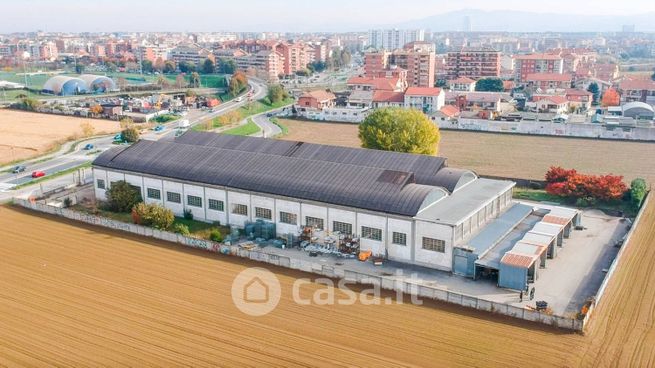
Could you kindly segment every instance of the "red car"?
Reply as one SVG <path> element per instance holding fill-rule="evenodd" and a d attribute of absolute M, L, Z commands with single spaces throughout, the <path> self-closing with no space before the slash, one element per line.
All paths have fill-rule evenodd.
<path fill-rule="evenodd" d="M 31 178 L 37 178 L 42 177 L 46 175 L 45 172 L 41 171 L 34 171 L 31 176 L 33 177 Z"/>

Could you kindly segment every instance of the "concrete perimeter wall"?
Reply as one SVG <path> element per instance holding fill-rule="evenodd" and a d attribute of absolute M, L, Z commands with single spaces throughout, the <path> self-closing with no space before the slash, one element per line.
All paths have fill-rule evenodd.
<path fill-rule="evenodd" d="M 397 280 L 391 277 L 371 275 L 300 259 L 266 253 L 259 250 L 246 250 L 234 245 L 227 245 L 205 240 L 188 237 L 173 233 L 133 224 L 126 223 L 80 212 L 15 198 L 14 204 L 36 211 L 111 229 L 176 243 L 186 246 L 226 255 L 236 256 L 288 268 L 321 275 L 332 278 L 342 278 L 348 281 L 362 284 L 378 286 L 382 289 L 404 292 L 426 298 L 460 305 L 466 307 L 541 323 L 565 329 L 582 332 L 586 321 L 543 313 L 483 299 L 473 296 L 429 286 L 416 282 Z M 610 276 L 613 266 L 603 285 Z"/>
<path fill-rule="evenodd" d="M 605 125 L 592 123 L 555 123 L 548 121 L 526 121 L 514 122 L 473 119 L 460 118 L 457 124 L 447 121 L 436 121 L 441 129 L 516 134 L 551 136 L 603 139 L 616 140 L 647 141 L 655 141 L 655 128 L 651 126 L 620 127 L 609 128 Z"/>

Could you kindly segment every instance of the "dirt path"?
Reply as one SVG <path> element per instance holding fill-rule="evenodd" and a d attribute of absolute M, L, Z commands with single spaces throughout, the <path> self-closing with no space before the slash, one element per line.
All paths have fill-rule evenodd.
<path fill-rule="evenodd" d="M 649 265 L 655 262 L 653 242 L 655 206 L 651 206 L 643 227 L 634 239 L 641 242 L 626 257 L 626 266 L 617 271 L 620 276 L 608 291 L 608 298 L 598 311 L 591 336 L 562 333 L 511 319 L 499 318 L 447 305 L 431 303 L 425 307 L 402 304 L 375 306 L 357 304 L 349 306 L 300 306 L 291 301 L 291 285 L 295 279 L 307 275 L 274 268 L 282 285 L 282 300 L 275 311 L 263 317 L 248 317 L 232 305 L 230 286 L 235 275 L 246 267 L 262 265 L 108 231 L 0 206 L 0 227 L 4 231 L 0 248 L 0 366 L 84 365 L 233 366 L 480 366 L 544 366 L 647 365 L 653 362 L 653 291 L 655 284 L 655 273 Z M 305 296 L 324 287 L 309 283 L 300 291 Z M 632 291 L 625 288 L 628 283 L 637 283 Z"/>

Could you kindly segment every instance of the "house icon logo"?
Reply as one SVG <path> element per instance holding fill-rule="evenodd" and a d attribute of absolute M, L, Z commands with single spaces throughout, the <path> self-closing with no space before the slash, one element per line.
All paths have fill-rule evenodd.
<path fill-rule="evenodd" d="M 248 268 L 238 274 L 233 282 L 231 291 L 233 303 L 243 313 L 253 316 L 263 316 L 273 311 L 279 302 L 281 294 L 281 289 L 279 281 L 273 273 L 263 268 Z"/>

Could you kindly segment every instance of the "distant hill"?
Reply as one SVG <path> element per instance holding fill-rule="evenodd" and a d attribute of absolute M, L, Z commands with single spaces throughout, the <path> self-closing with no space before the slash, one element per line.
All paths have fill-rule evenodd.
<path fill-rule="evenodd" d="M 472 31 L 540 32 L 552 31 L 557 32 L 620 32 L 623 25 L 635 25 L 635 32 L 646 32 L 655 31 L 655 12 L 626 16 L 611 16 L 543 13 L 537 13 L 507 10 L 484 11 L 480 10 L 460 10 L 395 24 L 388 26 L 399 28 L 422 28 L 434 31 L 465 31 L 466 18 L 470 19 Z"/>

